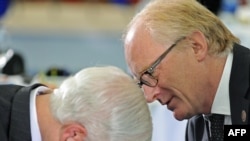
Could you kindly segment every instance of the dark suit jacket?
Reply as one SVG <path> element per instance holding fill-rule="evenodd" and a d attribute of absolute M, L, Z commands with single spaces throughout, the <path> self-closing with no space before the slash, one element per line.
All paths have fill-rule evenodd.
<path fill-rule="evenodd" d="M 234 56 L 233 59 L 230 79 L 229 86 L 229 90 L 230 104 L 232 123 L 234 125 L 239 125 L 250 124 L 250 119 L 249 121 L 250 113 L 249 109 L 250 105 L 250 54 L 250 50 L 247 48 L 237 44 L 235 44 L 234 47 L 233 52 Z M 188 120 L 186 134 L 186 141 L 208 141 L 207 127 L 204 120 L 202 115 L 197 115 Z M 247 116 L 241 116 L 243 112 Z"/>
<path fill-rule="evenodd" d="M 31 90 L 39 86 L 40 86 L 40 84 L 36 84 L 28 87 L 13 85 L 0 85 L 0 140 L 3 141 L 31 141 L 30 117 L 30 94 Z"/>

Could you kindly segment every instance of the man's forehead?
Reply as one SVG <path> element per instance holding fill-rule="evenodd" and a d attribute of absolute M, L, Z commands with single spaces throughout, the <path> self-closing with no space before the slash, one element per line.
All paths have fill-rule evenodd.
<path fill-rule="evenodd" d="M 138 38 L 141 39 L 138 37 L 142 36 L 143 33 L 145 29 L 145 28 L 144 24 L 138 21 L 138 22 L 133 23 L 128 30 L 125 38 L 125 44 L 132 42 L 134 41 L 132 40 L 138 40 Z"/>
<path fill-rule="evenodd" d="M 143 45 L 144 47 L 145 38 L 143 34 L 141 33 L 143 32 L 138 24 L 135 24 L 131 26 L 127 33 L 125 40 L 125 54 L 126 60 L 133 74 L 136 69 L 137 71 L 138 62 L 140 62 L 140 59 L 143 55 L 144 49 Z"/>
<path fill-rule="evenodd" d="M 156 46 L 161 46 L 153 40 L 150 34 L 150 33 L 143 24 L 134 24 L 130 29 L 127 34 L 125 45 L 125 54 L 126 60 L 128 64 L 131 71 L 131 74 L 138 76 L 139 75 L 154 61 L 153 59 L 157 58 L 159 54 L 157 51 Z"/>

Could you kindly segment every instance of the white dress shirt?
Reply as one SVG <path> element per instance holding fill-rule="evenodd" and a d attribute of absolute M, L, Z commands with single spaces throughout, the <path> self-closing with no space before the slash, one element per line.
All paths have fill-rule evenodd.
<path fill-rule="evenodd" d="M 229 53 L 229 54 L 226 61 L 221 79 L 213 102 L 211 110 L 211 114 L 207 115 L 203 115 L 204 119 L 208 121 L 208 124 L 210 130 L 211 127 L 211 123 L 209 120 L 209 116 L 212 114 L 221 114 L 225 116 L 224 123 L 224 125 L 230 125 L 232 124 L 231 117 L 230 107 L 229 92 L 229 82 L 231 71 L 232 64 L 233 58 L 233 53 Z M 209 129 L 210 137 L 211 135 L 211 129 L 210 131 Z"/>
<path fill-rule="evenodd" d="M 230 106 L 229 93 L 229 82 L 231 71 L 232 64 L 233 58 L 233 53 L 230 53 L 227 58 L 226 62 L 221 79 L 215 96 L 212 106 L 211 112 L 212 114 L 214 113 L 226 115 L 225 116 L 224 124 L 229 125 L 233 124 L 232 123 L 231 118 Z"/>
<path fill-rule="evenodd" d="M 30 98 L 30 117 L 31 133 L 32 141 L 42 141 L 41 136 L 40 130 L 39 128 L 37 116 L 36 105 L 36 96 L 40 94 L 47 89 L 49 88 L 42 86 L 41 86 L 31 91 Z"/>

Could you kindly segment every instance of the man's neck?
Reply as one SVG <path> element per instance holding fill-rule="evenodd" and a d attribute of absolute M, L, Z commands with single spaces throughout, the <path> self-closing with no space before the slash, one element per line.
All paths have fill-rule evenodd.
<path fill-rule="evenodd" d="M 41 134 L 42 140 L 45 141 L 53 140 L 57 140 L 59 139 L 54 139 L 59 137 L 59 130 L 61 125 L 54 119 L 50 108 L 50 95 L 52 94 L 44 94 L 42 95 L 38 95 L 36 99 L 37 115 L 39 127 Z"/>

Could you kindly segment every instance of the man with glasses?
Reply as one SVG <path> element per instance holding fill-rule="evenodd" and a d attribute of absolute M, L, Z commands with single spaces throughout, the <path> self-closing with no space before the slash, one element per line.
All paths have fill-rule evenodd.
<path fill-rule="evenodd" d="M 223 141 L 223 125 L 249 124 L 248 117 L 250 116 L 249 112 L 250 104 L 250 93 L 249 89 L 250 81 L 250 49 L 239 45 L 239 39 L 233 35 L 218 17 L 198 2 L 194 0 L 154 0 L 147 5 L 132 19 L 124 36 L 124 41 L 125 57 L 131 72 L 138 82 L 139 87 L 141 87 L 148 102 L 152 102 L 156 100 L 173 112 L 173 116 L 178 120 L 188 119 L 186 134 L 186 141 Z M 221 131 L 214 130 L 213 126 L 214 122 L 212 117 L 221 117 Z M 214 132 L 218 133 L 221 132 L 217 137 Z"/>

